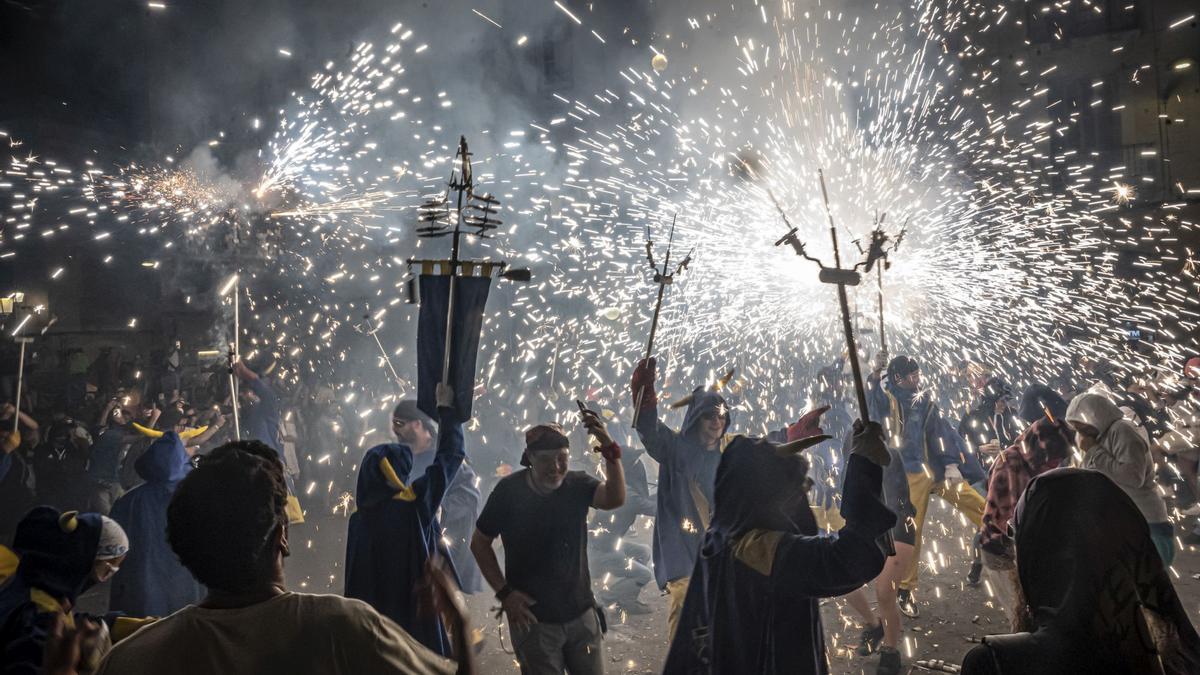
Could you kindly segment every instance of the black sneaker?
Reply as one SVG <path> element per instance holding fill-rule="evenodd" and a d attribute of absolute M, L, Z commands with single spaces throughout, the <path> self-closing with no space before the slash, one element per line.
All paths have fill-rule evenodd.
<path fill-rule="evenodd" d="M 911 591 L 904 589 L 899 589 L 897 597 L 897 602 L 901 613 L 910 618 L 917 618 L 921 615 L 912 595 Z"/>
<path fill-rule="evenodd" d="M 983 566 L 981 561 L 977 560 L 973 562 L 967 575 L 967 583 L 972 587 L 977 587 L 980 583 Z"/>
<path fill-rule="evenodd" d="M 899 675 L 902 668 L 902 662 L 899 652 L 895 648 L 887 647 L 883 647 L 879 650 L 880 658 L 879 663 L 876 671 L 876 675 Z"/>
<path fill-rule="evenodd" d="M 878 649 L 880 643 L 884 636 L 884 629 L 881 621 L 872 626 L 864 628 L 861 633 L 860 641 L 856 651 L 861 656 L 868 656 L 873 653 Z"/>

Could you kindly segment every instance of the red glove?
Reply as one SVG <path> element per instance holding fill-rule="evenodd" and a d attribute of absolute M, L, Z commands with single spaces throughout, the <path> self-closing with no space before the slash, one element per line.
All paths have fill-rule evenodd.
<path fill-rule="evenodd" d="M 657 407 L 657 398 L 654 389 L 654 382 L 656 378 L 656 359 L 652 358 L 644 359 L 639 362 L 632 375 L 630 387 L 634 404 L 642 410 Z"/>
<path fill-rule="evenodd" d="M 791 425 L 787 429 L 787 441 L 790 442 L 797 440 L 814 436 L 824 435 L 824 432 L 820 425 L 820 417 L 826 412 L 830 410 L 831 406 L 826 405 L 804 413 L 798 421 Z"/>

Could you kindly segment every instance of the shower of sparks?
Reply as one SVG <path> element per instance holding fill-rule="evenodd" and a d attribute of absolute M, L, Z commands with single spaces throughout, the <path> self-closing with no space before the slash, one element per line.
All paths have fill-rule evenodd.
<path fill-rule="evenodd" d="M 98 259 L 121 261 L 122 246 L 140 238 L 160 245 L 154 260 L 201 259 L 215 280 L 239 279 L 245 353 L 270 350 L 284 357 L 283 378 L 326 386 L 356 424 L 335 457 L 348 465 L 386 433 L 394 384 L 378 351 L 389 351 L 399 371 L 414 371 L 415 311 L 402 304 L 407 259 L 424 253 L 412 227 L 422 197 L 442 191 L 459 132 L 472 141 L 477 182 L 503 200 L 507 230 L 495 239 L 466 241 L 472 255 L 493 255 L 533 269 L 534 284 L 495 284 L 484 321 L 477 382 L 473 451 L 491 448 L 515 464 L 511 432 L 538 420 L 573 421 L 574 398 L 587 399 L 616 420 L 631 419 L 625 384 L 649 331 L 654 287 L 642 262 L 646 225 L 659 241 L 677 212 L 676 249 L 694 251 L 690 271 L 667 291 L 658 333 L 661 398 L 671 401 L 734 366 L 738 375 L 728 390 L 738 432 L 777 427 L 820 399 L 846 395 L 846 381 L 831 383 L 816 374 L 841 371 L 842 342 L 833 287 L 819 283 L 810 267 L 773 243 L 786 231 L 766 192 L 771 190 L 815 257 L 833 260 L 816 171 L 824 170 L 843 257 L 870 234 L 878 214 L 909 230 L 884 279 L 885 319 L 892 354 L 912 353 L 954 417 L 969 397 L 960 372 L 967 363 L 988 364 L 1015 387 L 1059 379 L 1083 356 L 1146 379 L 1166 378 L 1192 345 L 1166 341 L 1128 348 L 1126 322 L 1163 332 L 1197 331 L 1200 308 L 1195 257 L 1168 247 L 1196 226 L 1165 206 L 1135 220 L 1124 217 L 1136 195 L 1127 166 L 1108 166 L 1055 147 L 1090 104 L 1048 96 L 1053 63 L 1034 68 L 997 60 L 982 37 L 1025 13 L 1022 3 L 910 0 L 903 11 L 870 17 L 785 2 L 679 20 L 656 47 L 634 34 L 646 63 L 619 70 L 597 91 L 553 94 L 556 110 L 517 129 L 459 128 L 456 115 L 479 104 L 429 82 L 456 76 L 438 57 L 439 45 L 413 44 L 422 27 L 397 23 L 383 42 L 358 44 L 345 61 L 330 60 L 280 113 L 251 174 L 216 177 L 172 158 L 115 169 L 94 159 L 75 169 L 34 154 L 6 135 L 12 156 L 0 179 L 0 260 L 9 261 L 25 248 L 74 236 L 89 241 Z M 864 352 L 878 351 L 874 283 L 863 283 L 849 298 Z M 375 381 L 345 377 L 346 368 L 378 363 Z M 1014 78 L 1026 84 L 1022 97 L 1010 101 L 997 94 Z M 556 0 L 555 18 L 582 27 L 584 19 Z M 379 345 L 353 329 L 371 315 Z M 649 59 L 669 51 L 670 68 L 655 72 Z M 330 496 L 335 511 L 349 512 L 349 494 Z M 230 344 L 231 321 L 208 344 Z M 513 31 L 502 42 L 521 47 L 529 38 Z M 1118 269 L 1132 263 L 1137 279 Z"/>

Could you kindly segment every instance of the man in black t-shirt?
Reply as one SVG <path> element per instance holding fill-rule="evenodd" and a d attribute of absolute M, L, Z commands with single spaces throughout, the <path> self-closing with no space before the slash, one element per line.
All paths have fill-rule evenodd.
<path fill-rule="evenodd" d="M 611 439 L 598 415 L 590 410 L 580 413 L 587 431 L 600 443 L 597 449 L 605 459 L 604 483 L 584 472 L 567 470 L 570 455 L 568 438 L 557 424 L 542 424 L 526 431 L 526 448 L 520 463 L 527 468 L 501 480 L 488 498 L 471 541 L 471 549 L 487 582 L 494 588 L 510 627 L 514 649 L 524 675 L 590 675 L 603 673 L 602 635 L 591 587 L 587 553 L 587 519 L 589 508 L 608 510 L 619 508 L 625 501 L 625 484 L 619 446 Z M 500 536 L 505 553 L 505 566 L 502 572 L 492 542 Z"/>

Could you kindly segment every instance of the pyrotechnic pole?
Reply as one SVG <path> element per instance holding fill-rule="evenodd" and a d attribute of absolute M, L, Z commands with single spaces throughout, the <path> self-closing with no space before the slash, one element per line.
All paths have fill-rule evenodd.
<path fill-rule="evenodd" d="M 469 148 L 465 136 L 460 136 L 459 144 L 445 194 L 428 199 L 418 207 L 418 235 L 427 238 L 451 235 L 451 252 L 448 260 L 421 260 L 409 258 L 408 263 L 410 273 L 415 265 L 421 268 L 421 276 L 434 276 L 436 268 L 445 267 L 445 272 L 436 276 L 449 276 L 442 365 L 439 381 L 449 385 L 454 334 L 458 281 L 460 275 L 472 276 L 478 269 L 481 277 L 492 278 L 497 276 L 512 281 L 529 282 L 530 275 L 529 269 L 510 269 L 505 261 L 465 260 L 461 258 L 461 238 L 464 234 L 488 239 L 488 232 L 496 229 L 502 222 L 494 217 L 500 202 L 489 194 L 475 192 Z M 415 279 L 409 279 L 410 302 L 415 302 Z M 452 211 L 449 194 L 456 193 L 456 200 Z"/>
<path fill-rule="evenodd" d="M 843 325 L 859 408 L 862 421 L 866 424 L 870 421 L 869 411 L 857 351 L 856 342 L 850 317 L 847 294 L 845 288 L 847 284 L 845 280 L 836 282 L 841 310 Z M 825 182 L 822 169 L 818 169 L 818 173 L 824 205 L 828 220 L 835 264 L 834 271 L 843 272 L 841 261 L 836 228 L 831 211 Z"/>
<path fill-rule="evenodd" d="M 842 268 L 836 227 L 832 215 L 822 169 L 817 170 L 834 253 L 834 267 L 827 267 L 818 259 L 809 255 L 797 235 L 798 228 L 792 226 L 781 206 L 768 188 L 768 194 L 789 230 L 775 245 L 789 244 L 797 255 L 816 263 L 820 269 L 819 280 L 823 283 L 836 284 L 843 327 L 862 423 L 870 424 L 870 417 L 849 308 L 846 286 L 856 286 L 862 280 L 858 268 L 864 266 L 867 273 L 884 253 L 884 246 L 889 238 L 880 230 L 873 231 L 871 243 L 866 259 L 849 268 Z M 894 545 L 890 532 L 886 536 L 884 542 L 889 555 L 895 555 Z"/>
<path fill-rule="evenodd" d="M 687 268 L 692 257 L 690 252 L 673 272 L 669 272 L 674 232 L 677 213 L 672 219 L 664 261 L 660 269 L 654 260 L 653 251 L 653 243 L 647 227 L 646 254 L 650 268 L 654 273 L 654 282 L 658 285 L 656 302 L 646 349 L 645 360 L 651 359 L 666 286 L 672 284 L 675 276 Z M 636 429 L 640 416 L 643 390 L 639 390 L 634 405 L 633 425 Z"/>
<path fill-rule="evenodd" d="M 15 388 L 14 405 L 13 432 L 19 432 L 19 423 L 21 404 L 21 397 L 23 381 L 23 370 L 26 348 L 26 344 L 33 341 L 33 338 L 27 337 L 17 337 L 13 339 L 20 344 L 17 379 Z"/>
<path fill-rule="evenodd" d="M 367 327 L 365 332 L 373 338 L 390 372 L 398 387 L 398 394 L 404 388 L 402 380 L 395 369 L 390 357 L 384 348 L 377 334 L 380 327 L 375 327 L 369 314 L 363 316 Z"/>

